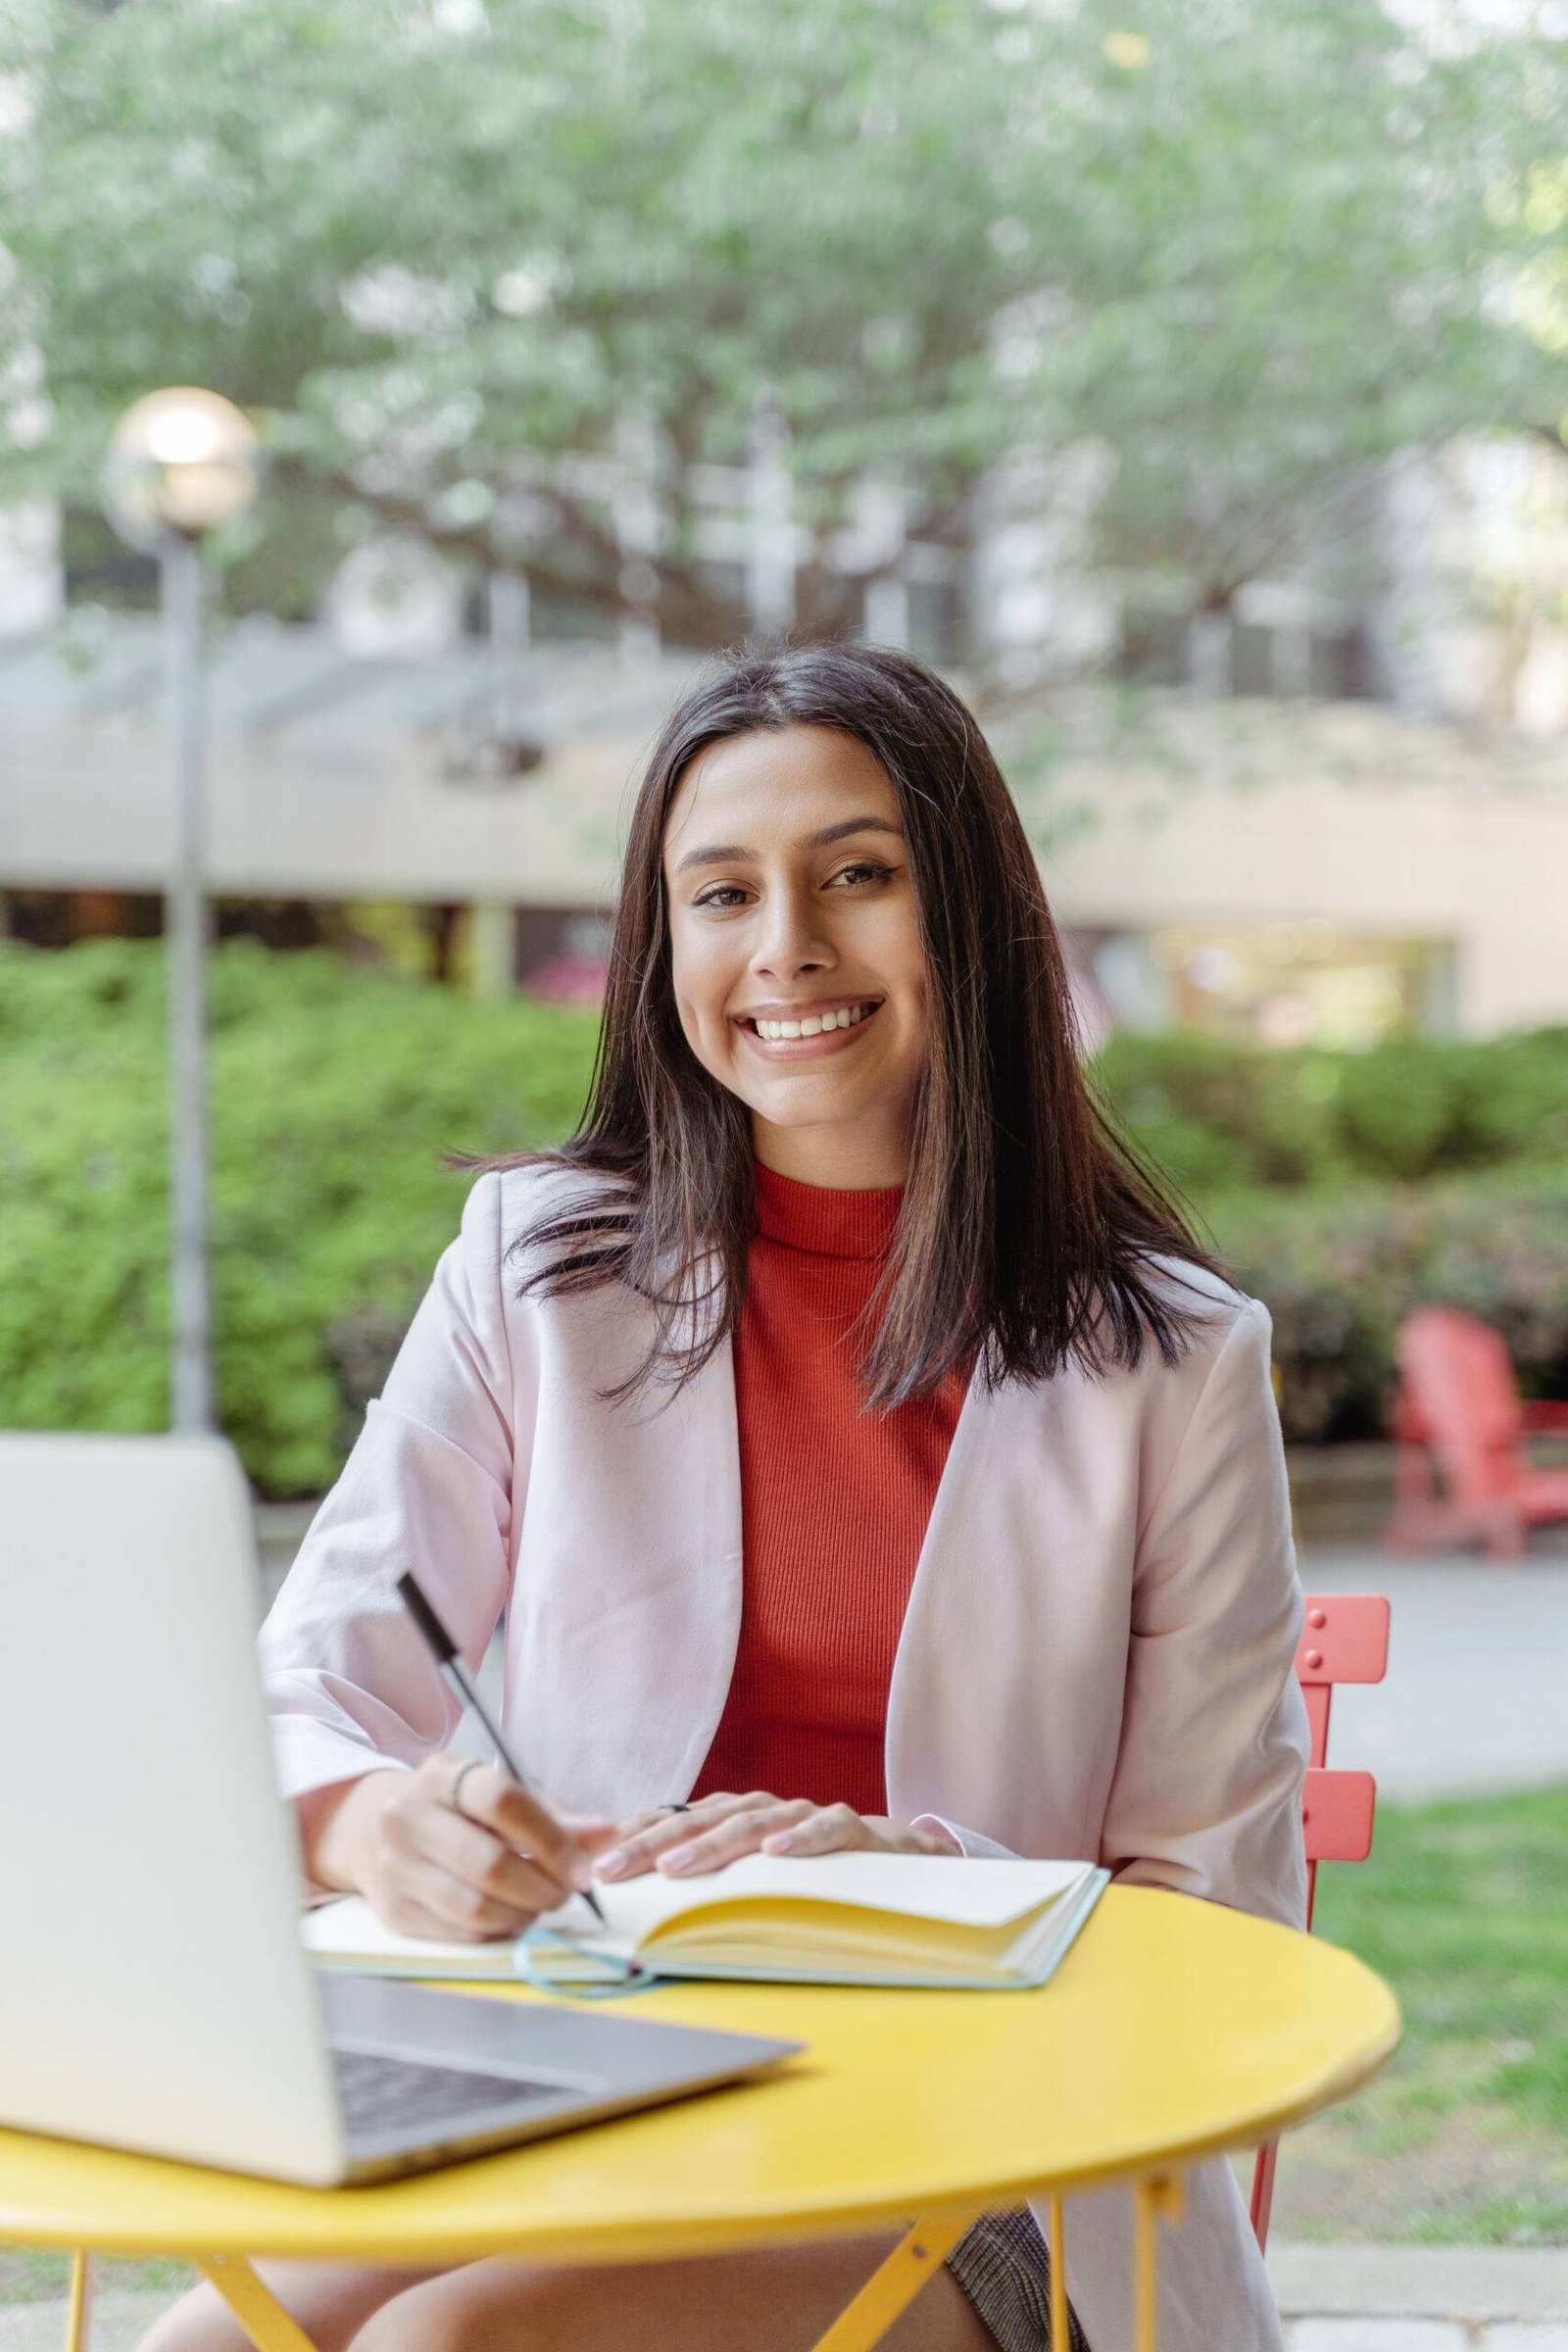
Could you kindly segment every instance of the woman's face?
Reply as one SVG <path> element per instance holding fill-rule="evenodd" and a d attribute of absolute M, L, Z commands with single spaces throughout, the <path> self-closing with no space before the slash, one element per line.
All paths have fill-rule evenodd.
<path fill-rule="evenodd" d="M 878 760 L 857 738 L 823 727 L 804 725 L 726 738 L 694 760 L 672 803 L 662 847 L 675 996 L 684 1035 L 703 1067 L 751 1108 L 757 1156 L 780 1173 L 842 1190 L 903 1183 L 906 1171 L 909 1122 L 927 1045 L 926 970 L 895 794 Z"/>

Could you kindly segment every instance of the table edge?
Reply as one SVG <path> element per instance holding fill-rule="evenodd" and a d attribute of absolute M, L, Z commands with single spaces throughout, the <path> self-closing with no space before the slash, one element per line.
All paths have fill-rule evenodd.
<path fill-rule="evenodd" d="M 407 2214 L 396 2217 L 397 2246 L 411 2262 L 458 2264 L 510 2250 L 526 2259 L 604 2264 L 735 2250 L 746 2246 L 853 2235 L 905 2225 L 919 2216 L 1088 2191 L 1179 2171 L 1209 2157 L 1255 2147 L 1349 2095 L 1380 2069 L 1399 2042 L 1403 2021 L 1391 1991 L 1387 2028 L 1377 2042 L 1325 2071 L 1314 2083 L 1274 2110 L 1249 2114 L 1245 2126 L 1226 2127 L 1059 2176 L 1003 2176 L 978 2186 L 818 2207 L 751 2205 L 743 2212 L 588 2224 L 522 2236 L 488 2230 L 469 2236 L 455 2229 L 426 2237 Z M 240 2252 L 263 2258 L 322 2256 L 351 2260 L 387 2259 L 388 2227 L 384 2224 L 362 2232 L 350 2230 L 325 2245 L 319 2235 L 273 2228 L 247 2229 L 243 2248 L 214 2230 L 175 2236 L 165 2230 L 137 2230 L 92 2239 L 91 2250 L 118 2256 L 186 2257 Z M 74 2249 L 83 2243 L 81 2226 L 68 2221 L 40 2230 L 33 2220 L 17 2229 L 12 2214 L 0 2206 L 0 2242 L 42 2249 Z M 337 2189 L 300 2190 L 300 2194 L 331 2200 Z"/>

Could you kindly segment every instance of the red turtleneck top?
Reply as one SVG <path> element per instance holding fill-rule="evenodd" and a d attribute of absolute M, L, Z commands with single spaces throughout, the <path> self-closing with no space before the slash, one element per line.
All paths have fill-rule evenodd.
<path fill-rule="evenodd" d="M 933 1395 L 885 1413 L 862 1413 L 854 1369 L 867 1337 L 851 1329 L 867 1304 L 887 1255 L 901 1198 L 900 1189 L 839 1192 L 803 1184 L 756 1166 L 759 1230 L 749 1258 L 749 1286 L 734 1345 L 744 1558 L 742 1623 L 727 1705 L 693 1793 L 757 1789 L 885 1814 L 884 1727 L 894 1656 L 920 1547 L 967 1384 L 956 1372 Z"/>

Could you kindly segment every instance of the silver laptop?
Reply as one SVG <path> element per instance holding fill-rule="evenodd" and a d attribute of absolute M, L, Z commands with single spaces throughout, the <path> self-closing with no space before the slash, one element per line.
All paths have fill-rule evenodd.
<path fill-rule="evenodd" d="M 644 2022 L 582 2008 L 448 1993 L 385 1979 L 318 1975 L 298 1942 L 302 1871 L 292 1813 L 277 1797 L 253 1647 L 258 1580 L 247 1493 L 232 1451 L 218 1440 L 0 1435 L 0 2124 L 317 2184 L 390 2178 L 733 2081 L 775 2063 L 801 2045 Z"/>

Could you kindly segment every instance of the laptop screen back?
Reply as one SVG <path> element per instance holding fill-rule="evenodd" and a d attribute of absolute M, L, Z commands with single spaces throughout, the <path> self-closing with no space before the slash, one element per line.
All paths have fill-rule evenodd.
<path fill-rule="evenodd" d="M 220 1439 L 0 1435 L 0 1868 L 5 1923 L 0 1938 L 0 2123 L 314 2181 L 341 2179 L 344 2153 L 313 1978 L 295 1936 L 301 1872 L 292 1823 L 276 1794 L 253 1650 L 257 1591 L 248 1498 L 234 1454 Z"/>

